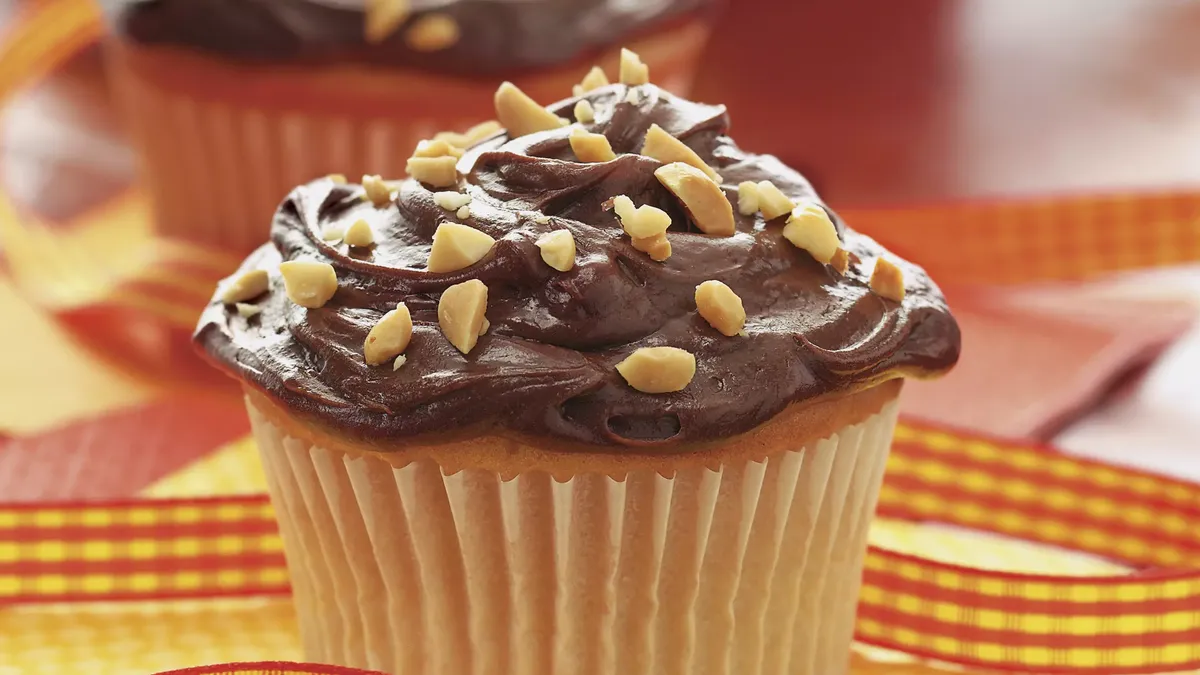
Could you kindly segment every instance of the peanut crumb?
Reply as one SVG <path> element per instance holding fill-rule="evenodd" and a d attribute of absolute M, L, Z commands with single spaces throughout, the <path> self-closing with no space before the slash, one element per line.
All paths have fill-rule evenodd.
<path fill-rule="evenodd" d="M 738 184 L 738 210 L 741 215 L 746 216 L 754 215 L 760 208 L 760 202 L 757 182 L 749 181 L 745 181 Z"/>
<path fill-rule="evenodd" d="M 638 105 L 641 99 L 640 94 L 636 89 L 630 88 L 627 92 L 624 101 L 627 103 L 634 105 Z"/>
<path fill-rule="evenodd" d="M 661 166 L 655 171 L 655 175 L 662 184 L 678 198 L 698 228 L 707 235 L 732 236 L 735 231 L 732 206 L 719 185 L 700 170 L 684 162 L 675 162 Z"/>
<path fill-rule="evenodd" d="M 549 224 L 551 220 L 550 216 L 543 214 L 536 214 L 532 219 L 535 223 L 544 225 Z"/>
<path fill-rule="evenodd" d="M 849 254 L 845 249 L 839 248 L 833 257 L 830 264 L 839 274 L 844 276 L 847 272 L 849 267 Z"/>
<path fill-rule="evenodd" d="M 765 220 L 770 220 L 791 212 L 795 207 L 795 203 L 785 195 L 769 180 L 764 180 L 757 184 L 759 199 L 759 206 Z"/>
<path fill-rule="evenodd" d="M 235 304 L 252 299 L 266 292 L 269 287 L 269 274 L 266 270 L 257 269 L 245 272 L 229 280 L 220 297 L 223 304 Z"/>
<path fill-rule="evenodd" d="M 541 235 L 535 243 L 539 248 L 543 261 L 552 268 L 561 272 L 569 271 L 574 266 L 576 254 L 576 244 L 572 233 L 567 230 L 558 230 Z"/>
<path fill-rule="evenodd" d="M 288 297 L 296 304 L 311 309 L 316 309 L 324 306 L 334 295 L 338 288 L 336 273 L 333 267 L 327 263 L 312 261 L 287 261 L 280 264 L 280 271 Z"/>
<path fill-rule="evenodd" d="M 885 258 L 881 257 L 877 260 L 869 282 L 871 289 L 880 296 L 898 302 L 902 302 L 905 296 L 905 289 L 902 269 Z"/>
<path fill-rule="evenodd" d="M 479 334 L 480 337 L 486 335 L 490 328 L 490 323 L 486 317 L 485 317 L 480 327 Z"/>
<path fill-rule="evenodd" d="M 695 296 L 698 312 L 711 326 L 724 335 L 730 337 L 739 335 L 743 330 L 745 324 L 746 316 L 742 301 L 726 284 L 715 280 L 708 280 L 697 286 Z"/>
<path fill-rule="evenodd" d="M 235 307 L 239 315 L 244 318 L 248 319 L 261 313 L 263 309 L 257 305 L 244 303 L 236 303 Z"/>
<path fill-rule="evenodd" d="M 687 387 L 694 377 L 696 368 L 695 357 L 688 351 L 673 347 L 644 347 L 638 349 L 616 366 L 617 370 L 630 386 L 639 391 L 652 394 L 667 393 L 680 391 Z"/>
<path fill-rule="evenodd" d="M 407 358 L 405 355 L 401 354 L 402 355 L 397 356 L 393 364 L 393 372 L 397 371 L 406 364 Z"/>
<path fill-rule="evenodd" d="M 392 199 L 392 191 L 391 187 L 377 175 L 363 175 L 362 182 L 367 198 L 377 207 L 382 207 L 391 203 Z"/>
<path fill-rule="evenodd" d="M 376 44 L 385 40 L 402 25 L 410 12 L 410 0 L 366 0 L 364 22 L 364 38 L 370 44 Z"/>
<path fill-rule="evenodd" d="M 672 254 L 672 248 L 665 232 L 650 237 L 640 238 L 631 238 L 632 245 L 636 250 L 647 253 L 651 259 L 657 262 L 662 262 L 669 258 Z"/>
<path fill-rule="evenodd" d="M 346 175 L 336 173 L 327 175 L 327 179 L 336 184 L 346 184 L 347 180 Z"/>
<path fill-rule="evenodd" d="M 559 128 L 568 124 L 568 120 L 557 116 L 539 104 L 510 82 L 503 82 L 497 90 L 494 99 L 495 107 L 500 123 L 504 125 L 512 137 L 516 137 L 547 130 Z"/>
<path fill-rule="evenodd" d="M 783 236 L 795 246 L 809 253 L 814 259 L 824 264 L 830 263 L 840 248 L 840 243 L 835 226 L 824 209 L 814 202 L 806 201 L 794 208 L 782 232 Z"/>
<path fill-rule="evenodd" d="M 718 173 L 709 166 L 688 146 L 664 130 L 658 124 L 652 124 L 647 132 L 643 146 L 640 154 L 657 160 L 666 164 L 677 162 L 682 162 L 702 171 L 707 177 L 718 184 L 722 181 Z"/>
<path fill-rule="evenodd" d="M 451 272 L 471 266 L 487 255 L 495 243 L 494 239 L 485 233 L 465 225 L 449 222 L 442 222 L 433 235 L 432 247 L 427 265 L 428 272 L 441 273 Z"/>
<path fill-rule="evenodd" d="M 433 194 L 433 201 L 440 207 L 448 211 L 455 211 L 471 202 L 472 198 L 470 195 L 454 191 L 440 191 Z"/>
<path fill-rule="evenodd" d="M 620 56 L 619 81 L 623 84 L 633 86 L 647 84 L 649 81 L 649 70 L 647 65 L 642 62 L 638 54 L 630 50 L 622 48 Z"/>
<path fill-rule="evenodd" d="M 457 159 L 452 156 L 444 156 L 440 157 L 411 157 L 407 160 L 406 169 L 407 173 L 414 179 L 434 187 L 450 187 L 456 185 L 458 181 L 458 176 L 456 167 Z"/>
<path fill-rule="evenodd" d="M 472 127 L 463 133 L 445 131 L 436 133 L 431 140 L 436 141 L 441 140 L 461 149 L 468 148 L 502 130 L 503 126 L 497 120 L 489 120 Z"/>
<path fill-rule="evenodd" d="M 405 31 L 405 41 L 408 46 L 416 51 L 429 52 L 442 50 L 450 47 L 457 43 L 461 36 L 461 30 L 456 20 L 450 15 L 439 12 L 433 12 L 424 15 L 414 21 L 410 27 Z"/>
<path fill-rule="evenodd" d="M 593 66 L 578 85 L 573 86 L 573 91 L 574 95 L 578 96 L 610 84 L 606 74 L 599 66 Z"/>
<path fill-rule="evenodd" d="M 616 157 L 606 136 L 596 133 L 590 133 L 579 127 L 575 127 L 569 137 L 569 143 L 579 162 L 589 163 L 610 161 Z"/>
<path fill-rule="evenodd" d="M 664 211 L 649 205 L 644 205 L 635 208 L 631 199 L 625 195 L 619 195 L 613 198 L 613 209 L 620 221 L 625 232 L 635 239 L 645 239 L 655 237 L 666 232 L 671 224 L 670 216 Z"/>
<path fill-rule="evenodd" d="M 334 242 L 342 240 L 345 235 L 345 226 L 338 224 L 330 224 L 323 229 L 321 235 L 323 241 L 330 242 Z"/>
<path fill-rule="evenodd" d="M 476 345 L 484 323 L 488 291 L 484 282 L 473 279 L 449 287 L 443 293 L 439 301 L 438 310 L 439 325 L 446 338 L 463 354 L 468 354 Z"/>
<path fill-rule="evenodd" d="M 575 104 L 573 112 L 576 119 L 579 123 L 589 124 L 595 121 L 595 112 L 593 107 L 588 99 L 582 99 Z"/>
<path fill-rule="evenodd" d="M 411 315 L 405 303 L 400 302 L 395 309 L 384 314 L 370 331 L 364 341 L 363 350 L 365 360 L 368 365 L 377 366 L 392 360 L 404 352 L 411 341 L 413 326 Z"/>
<path fill-rule="evenodd" d="M 441 139 L 431 139 L 419 141 L 413 153 L 412 157 L 428 157 L 432 158 L 450 156 L 457 158 L 461 158 L 464 153 L 463 148 L 457 146 L 443 138 Z"/>
<path fill-rule="evenodd" d="M 346 230 L 344 238 L 345 243 L 353 247 L 360 248 L 368 247 L 374 245 L 374 235 L 368 223 L 363 218 L 356 221 Z"/>
<path fill-rule="evenodd" d="M 461 220 L 469 219 L 471 216 L 471 211 L 469 205 L 462 205 L 456 212 L 456 217 Z"/>

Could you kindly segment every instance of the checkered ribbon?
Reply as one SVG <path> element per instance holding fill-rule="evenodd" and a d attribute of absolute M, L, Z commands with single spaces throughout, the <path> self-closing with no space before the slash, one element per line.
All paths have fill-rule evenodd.
<path fill-rule="evenodd" d="M 864 642 L 965 665 L 1043 673 L 1146 673 L 1200 668 L 1200 490 L 1200 486 L 1062 456 L 1043 448 L 1005 443 L 908 423 L 900 426 L 880 502 L 880 515 L 955 524 L 1093 553 L 1152 571 L 1123 576 L 1076 578 L 1024 575 L 969 568 L 873 548 L 866 558 L 857 636 Z M 287 576 L 270 504 L 262 497 L 0 507 L 0 603 L 187 598 L 287 593 Z M 1009 283 L 1039 279 L 1078 279 L 1116 270 L 1200 260 L 1200 193 L 1177 192 L 979 204 L 950 204 L 917 209 L 870 209 L 843 214 L 899 254 L 919 259 L 934 277 L 969 283 Z M 14 276 L 39 301 L 94 340 L 129 321 L 160 329 L 173 339 L 191 329 L 193 314 L 229 261 L 219 254 L 155 240 L 98 255 L 94 246 L 117 244 L 73 232 L 59 233 L 18 216 L 12 205 L 0 198 L 0 227 Z M 19 91 L 95 40 L 101 31 L 96 10 L 88 0 L 45 0 L 27 7 L 19 27 L 0 48 L 0 102 Z M 277 664 L 185 670 L 189 673 L 352 673 L 347 669 Z M 139 204 L 132 198 L 116 201 L 103 216 L 112 219 Z M 47 259 L 60 266 L 46 271 Z"/>

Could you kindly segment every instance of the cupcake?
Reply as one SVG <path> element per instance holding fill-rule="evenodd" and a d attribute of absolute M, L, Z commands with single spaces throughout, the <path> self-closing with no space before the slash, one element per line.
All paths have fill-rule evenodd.
<path fill-rule="evenodd" d="M 589 73 L 589 64 L 598 58 L 606 68 L 616 64 L 619 42 L 631 43 L 676 91 L 686 87 L 706 37 L 712 0 L 668 0 L 645 3 L 587 0 L 113 0 L 107 3 L 112 32 L 108 52 L 111 76 L 142 160 L 142 180 L 150 198 L 155 224 L 162 234 L 247 254 L 268 236 L 263 226 L 292 187 L 326 174 L 401 176 L 414 144 L 440 129 L 466 130 L 489 115 L 496 81 L 508 78 L 543 103 L 563 98 L 577 83 L 607 83 L 603 73 Z"/>
<path fill-rule="evenodd" d="M 280 521 L 307 659 L 397 673 L 838 673 L 846 671 L 865 544 L 897 414 L 902 377 L 935 377 L 956 363 L 959 331 L 938 289 L 924 273 L 843 224 L 800 175 L 770 156 L 745 153 L 728 136 L 725 108 L 686 101 L 648 83 L 647 70 L 629 53 L 621 80 L 542 108 L 511 83 L 496 92 L 496 115 L 507 130 L 466 149 L 447 145 L 410 168 L 414 178 L 398 183 L 316 180 L 292 191 L 273 218 L 271 240 L 220 286 L 194 337 L 213 363 L 241 382 Z"/>

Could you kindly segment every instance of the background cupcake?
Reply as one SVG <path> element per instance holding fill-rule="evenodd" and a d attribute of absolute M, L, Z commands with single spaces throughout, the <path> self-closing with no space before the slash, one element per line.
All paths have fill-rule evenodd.
<path fill-rule="evenodd" d="M 623 83 L 598 88 L 545 110 L 510 84 L 496 92 L 497 115 L 508 130 L 464 152 L 450 145 L 410 166 L 414 178 L 397 186 L 314 181 L 291 192 L 274 219 L 271 244 L 258 249 L 221 288 L 197 328 L 196 341 L 217 365 L 242 381 L 281 524 L 308 659 L 398 672 L 795 673 L 828 675 L 845 671 L 866 537 L 889 447 L 903 376 L 937 376 L 957 361 L 960 333 L 938 290 L 918 267 L 890 259 L 880 245 L 836 222 L 801 176 L 772 157 L 743 153 L 727 135 L 725 108 L 687 102 L 645 82 L 648 74 L 630 53 L 621 68 Z"/>
<path fill-rule="evenodd" d="M 561 99 L 585 76 L 592 61 L 615 67 L 617 43 L 629 43 L 654 64 L 663 84 L 684 91 L 707 33 L 706 22 L 712 0 L 676 0 L 642 3 L 590 0 L 112 0 L 107 4 L 114 28 L 109 51 L 111 71 L 143 159 L 143 180 L 152 200 L 155 220 L 161 232 L 247 253 L 267 235 L 262 226 L 291 187 L 327 173 L 403 175 L 404 161 L 418 141 L 443 128 L 462 131 L 488 116 L 496 81 L 509 78 L 543 103 Z"/>

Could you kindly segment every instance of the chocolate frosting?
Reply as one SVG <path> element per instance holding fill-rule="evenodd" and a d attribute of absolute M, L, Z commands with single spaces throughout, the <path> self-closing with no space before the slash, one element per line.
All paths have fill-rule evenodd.
<path fill-rule="evenodd" d="M 216 363 L 294 411 L 356 439 L 384 442 L 457 431 L 514 430 L 523 434 L 600 446 L 662 446 L 661 450 L 739 434 L 767 420 L 791 404 L 861 389 L 893 377 L 935 375 L 957 362 L 960 333 L 938 289 L 919 267 L 899 260 L 908 293 L 900 303 L 882 298 L 869 288 L 869 273 L 883 248 L 834 219 L 852 262 L 844 277 L 781 237 L 784 220 L 734 214 L 738 231 L 730 237 L 702 235 L 676 200 L 653 175 L 660 162 L 637 153 L 652 122 L 685 142 L 721 175 L 724 192 L 736 204 L 738 182 L 770 180 L 792 199 L 818 199 L 806 179 L 773 157 L 742 152 L 728 136 L 725 108 L 683 101 L 651 85 L 639 86 L 640 102 L 628 102 L 625 85 L 611 85 L 588 93 L 596 118 L 584 128 L 607 136 L 618 158 L 603 163 L 578 163 L 569 150 L 569 127 L 512 138 L 502 134 L 481 142 L 459 161 L 460 189 L 472 196 L 469 219 L 437 206 L 431 189 L 411 179 L 400 184 L 396 203 L 377 210 L 358 187 L 320 179 L 291 192 L 274 218 L 270 243 L 251 255 L 242 268 L 272 270 L 272 288 L 259 302 L 263 313 L 246 320 L 214 299 L 200 321 L 195 340 Z M 636 348 L 671 345 L 695 354 L 697 374 L 684 391 L 647 395 L 631 388 L 614 368 Z M 459 353 L 438 330 L 437 305 L 442 290 L 469 279 L 483 280 L 489 290 L 486 315 L 491 327 L 468 356 Z M 674 254 L 661 263 L 634 249 L 611 209 L 611 198 L 621 194 L 665 210 L 673 219 L 668 235 Z M 434 231 L 442 221 L 462 222 L 497 239 L 492 251 L 472 267 L 443 275 L 424 271 Z M 325 260 L 336 269 L 340 289 L 324 308 L 308 311 L 288 301 L 276 269 L 281 260 Z M 411 309 L 415 329 L 403 368 L 367 366 L 362 341 L 372 326 L 401 300 Z M 725 337 L 696 313 L 695 286 L 711 278 L 722 281 L 741 297 L 748 316 L 743 336 Z M 570 229 L 578 245 L 577 265 L 565 274 L 547 266 L 534 242 L 542 233 Z M 323 227 L 362 219 L 372 224 L 377 244 L 366 252 L 321 240 Z M 573 120 L 574 97 L 550 107 L 557 114 Z"/>
<path fill-rule="evenodd" d="M 311 0 L 107 0 L 108 14 L 117 33 L 139 44 L 186 47 L 239 59 L 307 63 L 356 62 L 384 65 L 405 65 L 438 72 L 482 75 L 561 64 L 628 39 L 637 34 L 711 9 L 716 0 L 646 0 L 632 3 L 624 0 L 412 0 L 412 14 L 392 35 L 375 45 L 365 41 L 363 3 Z M 405 28 L 431 11 L 451 16 L 460 27 L 460 39 L 450 47 L 430 52 L 411 49 L 403 39 Z"/>

